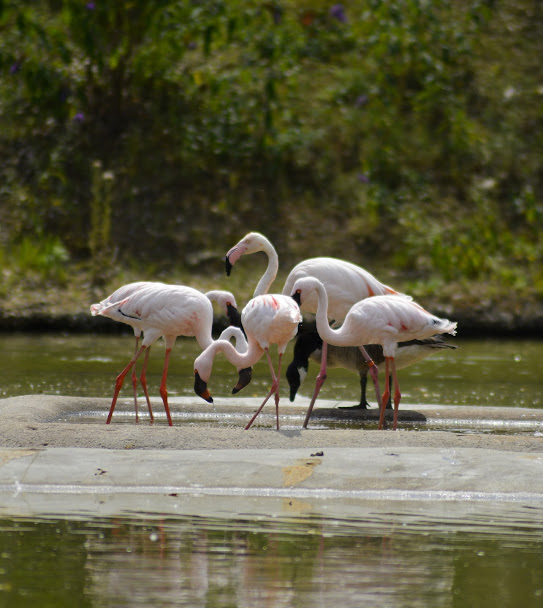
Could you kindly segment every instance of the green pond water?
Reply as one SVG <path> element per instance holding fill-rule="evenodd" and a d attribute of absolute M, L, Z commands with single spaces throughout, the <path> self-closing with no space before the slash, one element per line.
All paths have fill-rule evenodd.
<path fill-rule="evenodd" d="M 0 608 L 47 607 L 257 607 L 261 606 L 307 608 L 378 606 L 405 607 L 543 607 L 543 504 L 488 503 L 365 503 L 359 519 L 334 518 L 333 507 L 327 519 L 300 509 L 290 517 L 252 516 L 225 513 L 223 517 L 168 516 L 163 519 L 144 513 L 120 513 L 118 517 L 105 519 L 82 513 L 79 517 L 60 513 L 49 518 L 24 518 L 0 513 L 0 594 Z M 458 350 L 445 352 L 398 373 L 405 402 L 541 408 L 543 342 L 527 340 L 455 340 Z M 3 361 L 0 393 L 2 397 L 37 393 L 111 397 L 114 379 L 133 353 L 133 336 L 51 335 L 0 334 Z M 171 396 L 194 396 L 192 389 L 192 365 L 197 352 L 194 341 L 180 338 L 175 346 L 168 386 Z M 323 398 L 357 402 L 360 393 L 357 375 L 333 368 L 322 391 Z M 228 396 L 238 374 L 225 361 L 218 361 L 209 384 L 214 396 Z M 157 397 L 164 351 L 161 343 L 152 348 L 148 380 L 151 395 Z M 264 396 L 270 383 L 267 365 L 263 359 L 256 367 L 246 396 Z M 318 366 L 313 362 L 300 394 L 310 396 Z M 130 381 L 121 395 L 131 397 Z M 288 396 L 285 382 L 281 399 Z M 290 362 L 290 348 L 284 362 Z"/>
<path fill-rule="evenodd" d="M 525 407 L 531 408 L 543 406 L 541 362 L 543 358 L 543 341 L 506 339 L 494 340 L 466 340 L 451 338 L 450 342 L 460 346 L 455 350 L 446 350 L 399 372 L 402 399 L 405 403 Z M 134 336 L 50 335 L 0 334 L 0 347 L 4 361 L 0 385 L 0 397 L 30 394 L 51 394 L 98 397 L 112 396 L 115 378 L 130 359 L 134 346 Z M 195 396 L 193 390 L 193 362 L 199 351 L 195 340 L 179 338 L 173 350 L 168 381 L 168 392 L 173 396 Z M 358 402 L 360 392 L 358 375 L 335 367 L 329 370 L 328 378 L 321 391 L 322 398 Z M 237 378 L 236 370 L 220 355 L 216 360 L 209 386 L 213 396 L 229 396 Z M 150 395 L 158 396 L 164 353 L 163 343 L 159 342 L 151 348 L 148 378 Z M 264 396 L 269 388 L 270 378 L 267 361 L 263 358 L 254 368 L 252 383 L 239 395 L 250 396 Z M 308 396 L 312 394 L 318 364 L 311 361 L 308 375 L 298 394 Z M 120 396 L 131 397 L 131 385 L 128 378 Z M 292 359 L 292 345 L 284 355 L 283 370 Z M 288 386 L 283 376 L 281 398 L 288 399 Z M 371 403 L 374 397 L 370 382 L 368 397 Z"/>

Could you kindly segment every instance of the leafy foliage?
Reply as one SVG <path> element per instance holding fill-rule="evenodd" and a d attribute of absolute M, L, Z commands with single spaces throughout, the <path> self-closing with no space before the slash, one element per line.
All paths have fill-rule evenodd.
<path fill-rule="evenodd" d="M 517 287 L 531 283 L 543 294 L 542 248 L 543 116 L 542 90 L 543 8 L 528 0 L 456 0 L 447 4 L 436 0 L 359 0 L 343 4 L 322 1 L 160 0 L 89 2 L 82 0 L 4 0 L 0 5 L 0 149 L 3 157 L 0 217 L 4 250 L 31 233 L 39 240 L 53 238 L 73 260 L 89 260 L 95 281 L 112 259 L 169 265 L 200 263 L 251 229 L 264 231 L 283 253 L 285 264 L 318 252 L 361 261 L 376 258 L 413 277 L 502 282 Z"/>

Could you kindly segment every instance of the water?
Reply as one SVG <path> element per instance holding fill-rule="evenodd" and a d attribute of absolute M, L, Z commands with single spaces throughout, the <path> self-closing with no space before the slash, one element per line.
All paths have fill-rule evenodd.
<path fill-rule="evenodd" d="M 282 507 L 283 516 L 231 514 L 194 516 L 181 509 L 175 514 L 160 518 L 141 511 L 112 518 L 59 514 L 46 519 L 0 515 L 0 608 L 51 607 L 245 607 L 261 606 L 311 608 L 372 606 L 482 608 L 487 607 L 543 607 L 543 505 L 483 502 L 404 502 L 358 501 L 347 511 L 357 516 L 335 518 L 334 500 L 324 500 L 318 516 L 310 501 L 291 498 Z M 543 384 L 539 367 L 543 352 L 543 343 L 534 340 L 455 340 L 460 349 L 441 353 L 399 373 L 405 402 L 540 408 Z M 5 335 L 0 335 L 3 363 L 0 391 L 3 397 L 37 393 L 110 397 L 115 377 L 129 359 L 134 347 L 133 336 L 49 335 Z M 192 363 L 198 351 L 193 340 L 179 339 L 174 349 L 168 390 L 172 396 L 192 396 Z M 356 374 L 332 369 L 322 392 L 323 398 L 358 402 L 359 386 Z M 209 385 L 216 396 L 228 396 L 237 376 L 232 367 L 219 360 Z M 152 348 L 148 378 L 151 394 L 157 397 L 162 367 L 163 345 Z M 256 367 L 247 396 L 265 395 L 269 385 L 269 372 L 263 360 Z M 300 394 L 310 395 L 318 365 L 313 362 Z M 129 381 L 122 395 L 131 396 Z M 284 359 L 290 361 L 290 349 Z"/>
<path fill-rule="evenodd" d="M 543 341 L 506 339 L 494 340 L 466 340 L 450 338 L 460 348 L 442 352 L 398 373 L 404 403 L 438 403 L 448 405 L 502 406 L 536 408 L 542 405 L 543 380 L 540 365 L 543 354 Z M 0 334 L 0 346 L 4 362 L 0 387 L 0 397 L 30 394 L 51 394 L 98 397 L 108 397 L 112 394 L 115 378 L 133 354 L 134 340 L 132 335 L 111 336 L 75 335 L 58 336 L 50 335 Z M 179 338 L 173 351 L 168 382 L 168 393 L 173 396 L 193 396 L 193 362 L 199 351 L 195 340 Z M 360 393 L 358 375 L 341 369 L 331 369 L 321 392 L 322 398 L 358 402 Z M 215 396 L 228 396 L 237 379 L 235 369 L 220 355 L 216 360 L 209 386 Z M 240 395 L 265 396 L 270 384 L 269 368 L 264 357 L 255 367 L 251 384 Z M 148 378 L 151 395 L 158 395 L 164 352 L 163 343 L 159 342 L 151 348 Z M 319 365 L 311 361 L 309 373 L 298 394 L 310 397 Z M 284 355 L 284 368 L 292 360 L 292 345 Z M 281 396 L 288 400 L 288 387 L 283 377 Z M 131 384 L 127 380 L 122 395 L 131 396 Z M 368 397 L 372 401 L 373 393 L 370 387 Z"/>
<path fill-rule="evenodd" d="M 326 608 L 335 605 L 347 608 L 363 606 L 456 607 L 535 607 L 543 604 L 543 534 L 541 509 L 534 514 L 518 507 L 513 522 L 477 512 L 464 522 L 453 519 L 418 521 L 408 515 L 391 513 L 363 520 L 339 521 L 322 519 L 230 520 L 192 517 L 159 520 L 131 519 L 74 521 L 70 520 L 0 520 L 0 605 L 12 608 L 35 606 L 42 608 L 85 607 L 184 606 L 194 608 L 279 606 Z"/>

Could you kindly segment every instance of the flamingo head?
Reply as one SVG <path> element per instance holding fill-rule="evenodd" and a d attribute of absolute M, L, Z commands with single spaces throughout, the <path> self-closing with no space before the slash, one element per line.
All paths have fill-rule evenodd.
<path fill-rule="evenodd" d="M 315 291 L 323 290 L 326 296 L 326 292 L 324 286 L 317 278 L 311 277 L 301 277 L 295 281 L 292 290 L 291 297 L 301 306 L 309 294 Z"/>
<path fill-rule="evenodd" d="M 194 390 L 197 395 L 201 397 L 209 403 L 213 403 L 213 398 L 212 398 L 207 386 L 207 382 L 202 380 L 197 370 L 195 370 L 195 375 Z"/>
<path fill-rule="evenodd" d="M 241 241 L 239 241 L 236 245 L 230 249 L 226 255 L 225 262 L 226 273 L 229 277 L 233 266 L 238 259 L 243 255 L 262 251 L 265 246 L 265 243 L 269 243 L 265 237 L 259 233 L 255 232 L 248 233 Z"/>
<path fill-rule="evenodd" d="M 239 370 L 239 377 L 238 382 L 234 388 L 232 389 L 232 393 L 235 394 L 249 384 L 252 378 L 252 368 L 251 367 L 247 368 Z"/>

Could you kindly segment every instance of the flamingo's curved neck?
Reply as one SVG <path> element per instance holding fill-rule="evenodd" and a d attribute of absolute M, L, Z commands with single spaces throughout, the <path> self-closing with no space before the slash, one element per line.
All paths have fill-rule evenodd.
<path fill-rule="evenodd" d="M 262 246 L 261 250 L 267 254 L 268 258 L 268 265 L 266 271 L 262 276 L 254 292 L 253 297 L 260 295 L 267 294 L 278 272 L 279 264 L 277 252 L 271 243 L 267 239 L 263 238 L 262 241 Z"/>
<path fill-rule="evenodd" d="M 230 363 L 239 368 L 243 368 L 250 367 L 258 361 L 262 355 L 263 351 L 256 342 L 249 339 L 247 350 L 241 353 L 237 351 L 235 347 L 228 341 L 219 339 L 213 343 L 213 346 L 209 349 L 208 354 L 212 360 L 218 352 L 222 352 Z"/>
<path fill-rule="evenodd" d="M 318 301 L 316 316 L 316 322 L 318 333 L 323 341 L 334 345 L 341 346 L 342 332 L 342 327 L 334 331 L 330 326 L 328 320 L 328 296 L 326 290 L 322 284 L 319 284 L 314 286 L 317 293 Z M 345 337 L 348 342 L 348 336 Z"/>

